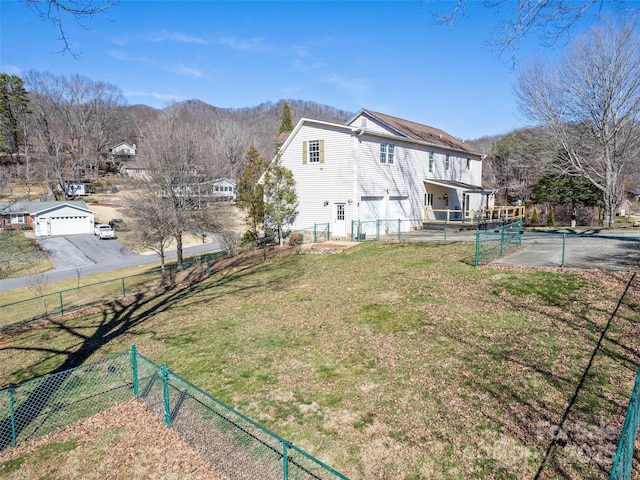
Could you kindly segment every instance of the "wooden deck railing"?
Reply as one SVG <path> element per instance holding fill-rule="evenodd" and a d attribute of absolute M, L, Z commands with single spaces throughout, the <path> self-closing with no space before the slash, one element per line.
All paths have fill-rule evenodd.
<path fill-rule="evenodd" d="M 471 210 L 438 209 L 426 208 L 424 217 L 426 222 L 451 222 L 474 223 L 479 223 L 484 221 L 499 220 L 516 220 L 525 217 L 525 206 L 496 206 L 490 209 Z"/>

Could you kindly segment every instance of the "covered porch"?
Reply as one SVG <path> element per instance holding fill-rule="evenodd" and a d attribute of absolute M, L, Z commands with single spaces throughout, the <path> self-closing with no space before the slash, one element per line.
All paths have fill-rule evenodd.
<path fill-rule="evenodd" d="M 478 224 L 489 221 L 508 220 L 523 218 L 525 213 L 525 206 L 498 206 L 494 205 L 496 190 L 449 180 L 425 180 L 424 217 L 424 222 L 454 222 Z"/>

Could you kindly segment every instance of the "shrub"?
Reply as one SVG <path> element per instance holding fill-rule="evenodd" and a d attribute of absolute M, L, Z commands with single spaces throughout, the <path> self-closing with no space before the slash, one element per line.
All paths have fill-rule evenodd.
<path fill-rule="evenodd" d="M 555 218 L 554 211 L 555 210 L 551 209 L 548 216 L 547 221 L 547 225 L 550 226 L 555 226 Z"/>
<path fill-rule="evenodd" d="M 532 214 L 531 221 L 531 222 L 535 224 L 539 223 L 539 217 L 538 213 L 536 209 L 534 209 Z"/>
<path fill-rule="evenodd" d="M 289 235 L 288 243 L 291 246 L 301 245 L 303 243 L 304 237 L 302 233 L 293 233 Z"/>
<path fill-rule="evenodd" d="M 246 231 L 242 237 L 240 244 L 242 246 L 244 246 L 253 243 L 256 239 L 257 241 L 257 236 L 251 231 Z"/>

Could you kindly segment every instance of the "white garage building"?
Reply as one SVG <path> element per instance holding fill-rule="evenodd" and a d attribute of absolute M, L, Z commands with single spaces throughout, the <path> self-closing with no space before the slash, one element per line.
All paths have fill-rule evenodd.
<path fill-rule="evenodd" d="M 19 229 L 32 228 L 36 237 L 63 235 L 88 234 L 93 232 L 94 212 L 88 209 L 86 203 L 81 201 L 69 201 L 65 202 L 20 202 L 0 204 L 0 213 L 2 217 L 2 226 Z"/>

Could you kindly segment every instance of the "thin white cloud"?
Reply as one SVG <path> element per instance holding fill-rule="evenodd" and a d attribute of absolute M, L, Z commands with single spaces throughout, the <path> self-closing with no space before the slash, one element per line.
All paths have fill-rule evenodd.
<path fill-rule="evenodd" d="M 348 79 L 339 74 L 333 73 L 321 79 L 321 82 L 335 85 L 349 92 L 353 95 L 360 97 L 368 92 L 370 83 L 366 78 L 358 78 Z"/>
<path fill-rule="evenodd" d="M 3 64 L 5 65 L 0 66 L 0 69 L 4 71 L 6 73 L 13 75 L 18 75 L 22 74 L 23 70 L 23 68 L 13 65 L 7 64 Z"/>
<path fill-rule="evenodd" d="M 190 77 L 198 78 L 202 76 L 202 71 L 188 67 L 182 64 L 177 65 L 166 65 L 161 67 L 163 70 L 182 75 L 192 76 Z"/>
<path fill-rule="evenodd" d="M 200 37 L 190 35 L 180 32 L 162 30 L 158 32 L 144 36 L 145 40 L 153 42 L 160 42 L 169 41 L 183 43 L 194 44 L 209 44 L 206 40 Z"/>
<path fill-rule="evenodd" d="M 112 58 L 119 60 L 130 62 L 136 62 L 149 64 L 169 72 L 192 77 L 197 78 L 201 77 L 203 75 L 202 71 L 197 69 L 186 66 L 183 64 L 164 64 L 148 57 L 140 56 L 131 56 L 121 51 L 110 51 L 109 54 Z"/>
<path fill-rule="evenodd" d="M 264 37 L 240 38 L 232 36 L 228 37 L 224 37 L 216 42 L 221 45 L 229 47 L 236 50 L 254 52 L 259 52 L 267 50 L 266 46 L 264 44 Z"/>
<path fill-rule="evenodd" d="M 116 50 L 112 50 L 108 52 L 109 56 L 117 60 L 128 61 L 140 62 L 149 63 L 155 63 L 152 59 L 142 56 L 133 56 L 121 51 Z"/>

